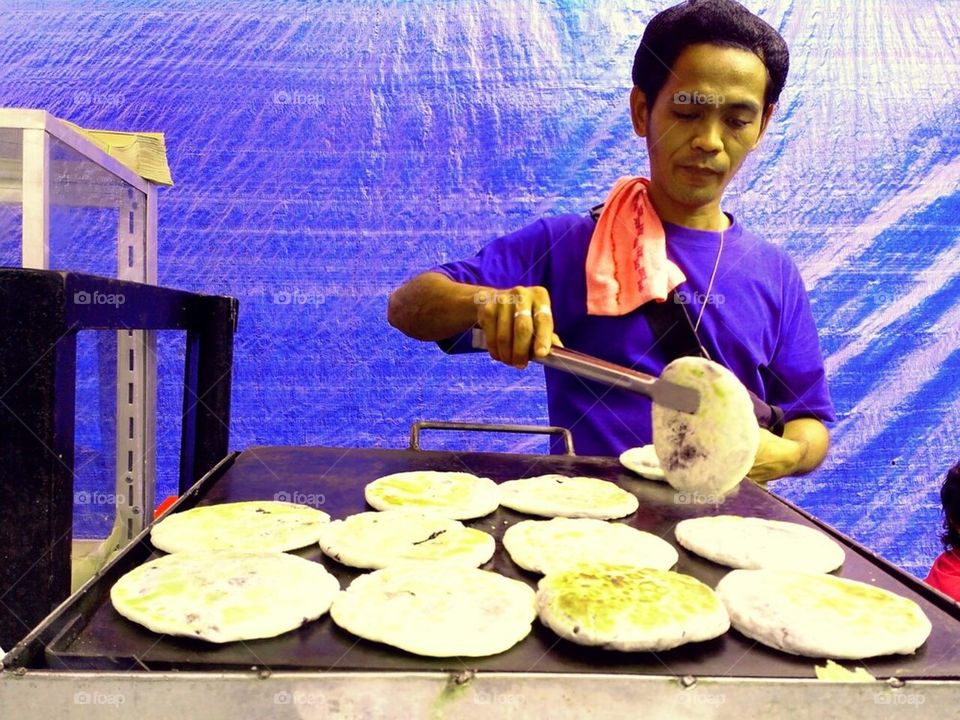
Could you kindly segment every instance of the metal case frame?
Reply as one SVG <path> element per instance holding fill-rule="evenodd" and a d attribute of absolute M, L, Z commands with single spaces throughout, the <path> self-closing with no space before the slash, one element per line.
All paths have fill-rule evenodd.
<path fill-rule="evenodd" d="M 157 185 L 144 179 L 67 124 L 43 110 L 0 108 L 0 130 L 20 131 L 22 142 L 21 158 L 11 160 L 12 180 L 19 174 L 19 187 L 0 187 L 0 203 L 20 204 L 22 211 L 21 267 L 50 270 L 51 205 L 61 202 L 74 207 L 116 207 L 118 212 L 116 234 L 116 266 L 118 279 L 155 285 L 157 281 Z M 151 331 L 138 329 L 130 333 L 117 333 L 117 398 L 116 427 L 136 429 L 116 433 L 114 496 L 124 499 L 116 505 L 115 535 L 126 545 L 142 528 L 154 500 L 156 468 L 155 444 L 157 376 L 155 338 Z M 94 169 L 107 172 L 119 184 L 104 196 L 104 188 L 87 184 L 85 176 Z M 51 159 L 53 146 L 59 143 L 76 154 L 76 160 L 58 163 Z M 126 402 L 128 386 L 134 387 L 133 403 Z M 137 460 L 132 466 L 126 461 L 131 455 Z"/>

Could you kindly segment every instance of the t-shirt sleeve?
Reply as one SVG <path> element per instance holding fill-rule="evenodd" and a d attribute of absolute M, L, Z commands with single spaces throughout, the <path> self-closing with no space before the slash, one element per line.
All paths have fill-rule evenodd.
<path fill-rule="evenodd" d="M 493 240 L 479 251 L 474 257 L 466 260 L 451 262 L 433 268 L 434 272 L 442 273 L 454 281 L 503 289 L 519 285 L 530 286 L 543 284 L 546 275 L 549 245 L 549 233 L 545 221 L 539 220 L 515 232 Z"/>
<path fill-rule="evenodd" d="M 472 258 L 443 264 L 430 270 L 444 275 L 457 282 L 506 289 L 516 286 L 536 286 L 545 284 L 548 270 L 550 239 L 549 229 L 545 221 L 541 219 L 513 233 L 497 238 L 485 246 Z M 471 330 L 462 334 L 439 341 L 438 345 L 446 352 L 471 352 Z"/>
<path fill-rule="evenodd" d="M 827 384 L 818 334 L 813 318 L 807 293 L 797 267 L 788 259 L 784 259 L 784 297 L 778 343 L 764 379 L 767 390 L 767 401 L 783 408 L 785 421 L 803 417 L 812 417 L 825 422 L 835 421 L 834 409 Z"/>

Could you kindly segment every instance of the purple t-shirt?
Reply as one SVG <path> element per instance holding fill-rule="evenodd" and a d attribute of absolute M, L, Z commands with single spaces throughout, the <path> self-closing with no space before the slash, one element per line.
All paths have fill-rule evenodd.
<path fill-rule="evenodd" d="M 732 226 L 723 232 L 723 253 L 697 334 L 712 359 L 732 370 L 744 385 L 767 402 L 782 407 L 787 421 L 803 416 L 834 421 L 817 334 L 805 289 L 796 266 L 784 251 L 745 230 L 732 218 Z M 517 285 L 546 287 L 550 295 L 556 332 L 566 347 L 657 376 L 672 358 L 665 357 L 645 316 L 638 310 L 623 316 L 589 316 L 586 310 L 585 259 L 595 224 L 590 216 L 565 215 L 542 219 L 518 231 L 492 241 L 472 259 L 444 264 L 434 269 L 455 281 L 506 289 Z M 549 422 L 571 430 L 578 455 L 616 455 L 626 449 L 651 442 L 651 402 L 643 396 L 583 379 L 545 367 Z M 690 318 L 696 323 L 717 257 L 721 233 L 684 228 L 664 222 L 668 257 L 682 269 L 688 280 L 676 289 L 685 300 Z M 465 337 L 452 344 L 455 350 L 466 349 Z"/>

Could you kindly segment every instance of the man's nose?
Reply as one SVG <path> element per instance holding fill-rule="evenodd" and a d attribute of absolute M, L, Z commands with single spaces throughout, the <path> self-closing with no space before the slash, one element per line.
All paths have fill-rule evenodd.
<path fill-rule="evenodd" d="M 705 118 L 697 125 L 696 132 L 692 140 L 692 144 L 693 148 L 706 153 L 717 153 L 723 149 L 720 121 L 708 117 Z"/>

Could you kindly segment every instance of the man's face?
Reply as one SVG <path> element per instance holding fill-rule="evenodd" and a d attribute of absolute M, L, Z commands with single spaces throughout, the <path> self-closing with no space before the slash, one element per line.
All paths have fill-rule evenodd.
<path fill-rule="evenodd" d="M 749 51 L 706 44 L 689 46 L 679 57 L 650 110 L 643 92 L 635 88 L 631 97 L 632 118 L 637 134 L 646 138 L 651 168 L 651 194 L 663 218 L 674 222 L 682 221 L 685 214 L 712 207 L 719 209 L 719 202 L 725 188 L 763 135 L 772 110 L 764 114 L 764 97 L 767 75 L 765 66 L 758 56 Z"/>

